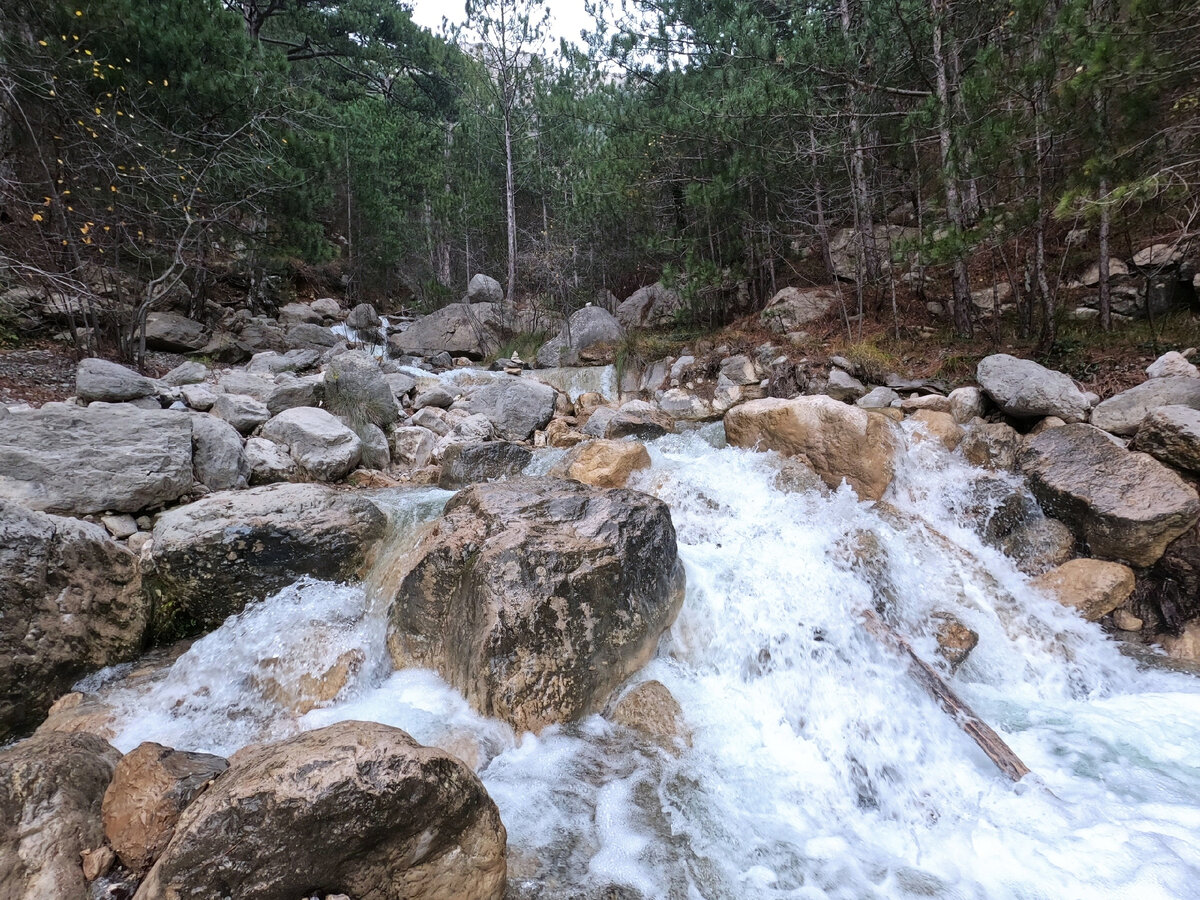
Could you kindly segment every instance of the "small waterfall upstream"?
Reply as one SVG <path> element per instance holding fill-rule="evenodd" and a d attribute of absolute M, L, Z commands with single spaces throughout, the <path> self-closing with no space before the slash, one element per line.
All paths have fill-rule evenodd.
<path fill-rule="evenodd" d="M 126 752 L 144 740 L 228 755 L 243 745 L 347 719 L 377 720 L 403 728 L 421 742 L 443 746 L 476 765 L 509 830 L 511 882 L 534 879 L 548 897 L 589 895 L 611 885 L 648 898 L 1171 898 L 1200 897 L 1200 679 L 1134 663 L 1099 628 L 1032 590 L 1010 560 L 983 543 L 969 523 L 980 514 L 969 489 L 984 474 L 929 442 L 915 443 L 882 505 L 860 503 L 850 491 L 790 493 L 777 489 L 778 456 L 725 448 L 720 424 L 649 444 L 653 464 L 631 483 L 670 504 L 689 581 L 684 608 L 650 665 L 635 678 L 660 680 L 679 701 L 692 743 L 676 756 L 597 716 L 534 736 L 479 716 L 433 672 L 391 671 L 385 644 L 385 615 L 369 587 L 302 580 L 202 638 L 157 678 L 125 686 L 121 666 L 86 680 L 117 712 L 116 746 Z M 1014 787 L 908 675 L 899 659 L 863 630 L 858 617 L 884 592 L 891 620 L 925 661 L 938 661 L 934 622 L 948 612 L 980 635 L 978 646 L 950 681 L 956 691 L 1003 736 L 1035 774 Z M 397 518 L 395 554 L 402 555 L 450 494 L 425 488 L 380 493 Z M 870 553 L 859 552 L 863 534 L 872 535 Z M 544 470 L 552 452 L 533 463 Z"/>

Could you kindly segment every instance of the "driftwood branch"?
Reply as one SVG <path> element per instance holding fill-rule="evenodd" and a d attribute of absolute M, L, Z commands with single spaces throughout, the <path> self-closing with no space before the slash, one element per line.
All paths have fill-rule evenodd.
<path fill-rule="evenodd" d="M 866 610 L 861 617 L 866 630 L 885 644 L 908 658 L 910 673 L 954 720 L 963 731 L 970 736 L 999 769 L 1016 783 L 1031 771 L 994 730 L 983 721 L 946 683 L 936 671 L 916 654 L 907 640 L 888 625 L 872 610 Z"/>

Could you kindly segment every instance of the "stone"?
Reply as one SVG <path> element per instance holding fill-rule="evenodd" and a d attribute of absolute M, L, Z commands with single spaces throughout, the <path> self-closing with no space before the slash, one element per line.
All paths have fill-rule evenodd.
<path fill-rule="evenodd" d="M 185 385 L 192 385 L 201 384 L 207 379 L 208 369 L 202 362 L 189 361 L 181 364 L 170 370 L 160 381 L 164 384 L 175 387 L 181 387 Z"/>
<path fill-rule="evenodd" d="M 592 410 L 588 416 L 583 428 L 583 434 L 599 438 L 606 437 L 609 423 L 616 417 L 618 411 L 605 405 Z"/>
<path fill-rule="evenodd" d="M 760 315 L 761 320 L 766 327 L 779 334 L 788 334 L 825 317 L 834 306 L 840 302 L 841 296 L 836 287 L 822 287 L 808 288 L 786 287 L 776 293 Z"/>
<path fill-rule="evenodd" d="M 1161 636 L 1160 641 L 1162 647 L 1167 656 L 1174 659 L 1192 663 L 1200 663 L 1200 620 L 1194 620 L 1186 625 L 1178 635 L 1166 634 Z"/>
<path fill-rule="evenodd" d="M 399 402 L 413 391 L 416 384 L 416 380 L 413 376 L 406 373 L 385 373 L 384 378 L 397 401 Z"/>
<path fill-rule="evenodd" d="M 1139 632 L 1144 626 L 1144 621 L 1121 607 L 1113 611 L 1113 624 L 1118 630 L 1132 632 Z"/>
<path fill-rule="evenodd" d="M 465 764 L 442 750 L 420 746 L 406 732 L 378 723 L 348 721 L 309 731 L 281 741 L 249 747 L 235 754 L 227 771 L 181 813 L 173 838 L 135 895 L 135 900 L 231 897 L 279 900 L 336 895 L 375 900 L 502 900 L 506 879 L 506 835 L 497 810 L 478 778 Z"/>
<path fill-rule="evenodd" d="M 438 436 L 427 428 L 416 426 L 407 426 L 394 429 L 390 436 L 390 447 L 392 464 L 408 468 L 423 468 L 429 464 Z"/>
<path fill-rule="evenodd" d="M 81 862 L 82 853 L 101 847 L 104 839 L 100 813 L 102 799 L 120 754 L 100 738 L 89 734 L 49 734 L 27 740 L 0 752 L 0 897 L 16 900 L 81 900 L 90 896 Z"/>
<path fill-rule="evenodd" d="M 726 437 L 730 446 L 779 451 L 782 455 L 802 458 L 819 474 L 828 486 L 836 488 L 844 479 L 862 499 L 879 500 L 893 479 L 897 457 L 903 446 L 893 425 L 883 416 L 822 396 L 812 396 L 786 400 L 772 398 L 750 401 L 732 409 L 725 416 Z"/>
<path fill-rule="evenodd" d="M 282 372 L 274 376 L 263 375 L 240 371 L 232 371 L 223 376 L 218 383 L 219 390 L 234 395 L 248 396 L 265 405 L 270 415 L 274 416 L 287 409 L 316 405 L 316 380 L 311 378 L 300 378 L 289 372 Z"/>
<path fill-rule="evenodd" d="M 1086 419 L 1090 404 L 1084 394 L 1067 375 L 1046 368 L 1031 360 L 1020 359 L 1006 354 L 995 354 L 980 361 L 977 368 L 977 379 L 981 387 L 1003 412 L 1017 418 L 1030 418 L 1054 415 L 1068 422 L 1080 422 Z"/>
<path fill-rule="evenodd" d="M 213 755 L 175 750 L 156 743 L 144 742 L 119 760 L 103 798 L 101 810 L 105 836 L 124 866 L 136 873 L 144 873 L 160 855 L 170 841 L 181 813 L 216 777 L 228 768 L 227 760 Z"/>
<path fill-rule="evenodd" d="M 147 349 L 178 353 L 198 352 L 208 344 L 208 334 L 204 325 L 184 316 L 168 312 L 152 312 L 147 315 L 144 333 Z"/>
<path fill-rule="evenodd" d="M 164 410 L 141 410 L 127 404 L 85 408 L 47 402 L 41 409 L 15 410 L 0 420 L 0 499 L 18 500 L 31 508 L 59 514 L 86 515 L 109 511 L 136 512 L 173 502 L 192 488 L 192 431 L 189 413 Z"/>
<path fill-rule="evenodd" d="M 923 426 L 924 432 L 931 438 L 937 441 L 949 451 L 953 451 L 958 447 L 964 436 L 964 429 L 957 423 L 949 412 L 941 412 L 929 409 L 920 409 L 910 417 L 911 421 L 918 423 Z M 918 437 L 923 433 L 917 432 Z"/>
<path fill-rule="evenodd" d="M 1151 411 L 1143 420 L 1130 447 L 1139 451 L 1148 453 L 1161 461 L 1178 468 L 1200 473 L 1200 410 L 1185 406 L 1164 406 Z"/>
<path fill-rule="evenodd" d="M 448 409 L 455 400 L 456 395 L 443 384 L 434 384 L 420 391 L 413 400 L 413 408 L 418 410 L 429 407 Z"/>
<path fill-rule="evenodd" d="M 1169 351 L 1158 358 L 1145 370 L 1149 378 L 1173 377 L 1200 377 L 1200 370 L 1178 351 Z"/>
<path fill-rule="evenodd" d="M 604 425 L 601 436 L 610 439 L 618 439 L 626 437 L 634 437 L 640 440 L 650 440 L 674 432 L 674 420 L 660 409 L 645 401 L 630 401 L 617 410 L 613 415 L 602 417 Z"/>
<path fill-rule="evenodd" d="M 742 386 L 750 384 L 757 384 L 759 380 L 753 361 L 744 353 L 724 358 L 720 364 L 719 374 L 725 376 L 731 382 L 736 385 Z"/>
<path fill-rule="evenodd" d="M 1200 527 L 1194 527 L 1170 543 L 1161 557 L 1153 566 L 1139 572 L 1134 596 L 1129 605 L 1130 611 L 1154 625 L 1154 631 L 1162 628 L 1178 634 L 1190 620 L 1200 618 Z"/>
<path fill-rule="evenodd" d="M 419 318 L 400 333 L 391 335 L 388 340 L 388 346 L 393 355 L 410 354 L 432 357 L 442 353 L 479 359 L 494 353 L 499 347 L 503 330 L 501 311 L 499 304 L 482 302 L 475 304 L 460 303 L 448 305 L 426 316 Z"/>
<path fill-rule="evenodd" d="M 145 566 L 144 583 L 155 603 L 151 637 L 159 643 L 209 631 L 251 602 L 262 599 L 306 575 L 327 580 L 339 580 L 356 574 L 371 546 L 385 533 L 387 516 L 364 496 L 321 485 L 287 483 L 214 493 L 194 503 L 173 508 L 160 516 L 153 529 L 153 549 Z"/>
<path fill-rule="evenodd" d="M 927 394 L 902 398 L 900 408 L 906 413 L 924 410 L 947 414 L 951 414 L 951 404 L 948 397 L 938 394 Z"/>
<path fill-rule="evenodd" d="M 1011 471 L 1016 467 L 1018 456 L 1023 445 L 1022 437 L 1015 429 L 1004 423 L 985 423 L 970 426 L 966 431 L 959 445 L 964 457 L 973 465 L 996 471 Z"/>
<path fill-rule="evenodd" d="M 1047 430 L 1068 424 L 1061 419 L 1054 416 L 1048 416 L 1038 421 L 1028 433 L 1028 437 L 1034 437 Z"/>
<path fill-rule="evenodd" d="M 337 319 L 341 317 L 341 307 L 337 300 L 332 298 L 320 298 L 309 304 L 311 309 L 318 314 L 324 319 Z"/>
<path fill-rule="evenodd" d="M 477 273 L 468 282 L 467 299 L 468 303 L 478 304 L 482 303 L 493 304 L 502 304 L 505 298 L 504 289 L 497 280 L 483 273 Z"/>
<path fill-rule="evenodd" d="M 429 430 L 440 437 L 450 432 L 451 426 L 445 411 L 435 407 L 426 407 L 417 411 L 411 418 L 412 424 Z"/>
<path fill-rule="evenodd" d="M 1078 286 L 1085 287 L 1092 287 L 1098 285 L 1100 280 L 1099 262 L 1091 264 L 1080 277 L 1078 281 Z M 1125 276 L 1130 274 L 1130 269 L 1122 260 L 1110 258 L 1109 263 L 1109 278 Z"/>
<path fill-rule="evenodd" d="M 1019 525 L 1001 539 L 999 545 L 1000 549 L 1013 560 L 1021 571 L 1029 575 L 1038 575 L 1050 568 L 1061 565 L 1072 558 L 1075 544 L 1075 536 L 1065 524 L 1054 518 L 1040 517 Z"/>
<path fill-rule="evenodd" d="M 1127 450 L 1097 428 L 1077 423 L 1046 431 L 1027 442 L 1018 462 L 1034 494 L 1048 514 L 1065 522 L 1088 547 L 1092 556 L 1139 566 L 1150 566 L 1162 555 L 1168 544 L 1195 524 L 1200 515 L 1200 501 L 1195 490 L 1170 469 L 1148 455 Z"/>
<path fill-rule="evenodd" d="M 1183 249 L 1176 244 L 1157 243 L 1139 250 L 1133 257 L 1132 262 L 1135 268 L 1148 268 L 1152 269 L 1163 268 L 1174 265 L 1183 258 Z"/>
<path fill-rule="evenodd" d="M 118 403 L 156 396 L 159 389 L 154 381 L 116 363 L 97 358 L 87 358 L 79 362 L 76 372 L 76 394 L 79 400 L 85 403 L 100 401 Z"/>
<path fill-rule="evenodd" d="M 356 434 L 325 410 L 311 407 L 288 409 L 272 418 L 262 426 L 261 435 L 287 448 L 290 455 L 307 476 L 316 481 L 333 482 L 340 481 L 357 466 L 361 458 L 362 442 Z"/>
<path fill-rule="evenodd" d="M 1125 565 L 1113 562 L 1082 558 L 1071 560 L 1033 579 L 1032 584 L 1064 605 L 1076 608 L 1088 621 L 1097 621 L 1123 604 L 1133 592 L 1135 584 L 1134 572 Z"/>
<path fill-rule="evenodd" d="M 241 437 L 231 424 L 213 415 L 198 413 L 193 416 L 192 423 L 193 451 L 192 455 L 194 478 L 209 489 L 216 491 L 246 486 L 251 470 L 244 453 Z"/>
<path fill-rule="evenodd" d="M 358 432 L 361 443 L 360 465 L 363 469 L 376 470 L 383 470 L 388 468 L 391 460 L 389 443 L 388 438 L 384 431 L 376 425 L 368 423 L 360 427 Z"/>
<path fill-rule="evenodd" d="M 690 748 L 692 742 L 691 733 L 684 722 L 681 707 L 667 687 L 657 680 L 649 680 L 638 685 L 623 695 L 613 708 L 610 717 L 614 723 L 638 732 L 665 749 L 674 751 L 679 743 Z"/>
<path fill-rule="evenodd" d="M 126 539 L 138 531 L 137 522 L 131 514 L 113 514 L 101 516 L 101 523 L 109 534 L 117 540 Z"/>
<path fill-rule="evenodd" d="M 356 330 L 377 329 L 382 325 L 382 321 L 375 307 L 369 303 L 362 303 L 357 305 L 350 311 L 345 320 L 345 324 L 349 327 Z"/>
<path fill-rule="evenodd" d="M 218 396 L 205 384 L 191 384 L 180 386 L 180 394 L 186 406 L 196 411 L 209 412 L 215 404 Z"/>
<path fill-rule="evenodd" d="M 866 388 L 862 383 L 844 370 L 835 367 L 830 370 L 824 393 L 837 400 L 853 403 L 866 394 Z"/>
<path fill-rule="evenodd" d="M 396 589 L 389 618 L 388 645 L 396 667 L 433 667 L 483 714 L 506 721 L 519 731 L 535 731 L 603 709 L 613 691 L 652 657 L 660 635 L 672 623 L 682 603 L 684 579 L 668 507 L 654 497 L 627 489 L 604 489 L 553 478 L 522 478 L 472 486 L 452 497 Z"/>
<path fill-rule="evenodd" d="M 552 477 L 566 478 L 599 487 L 610 488 L 620 488 L 625 486 L 632 472 L 650 467 L 651 461 L 647 450 L 640 442 L 620 440 L 593 440 L 576 445 L 549 473 Z"/>
<path fill-rule="evenodd" d="M 537 350 L 537 363 L 543 368 L 579 365 L 582 361 L 610 363 L 616 345 L 624 337 L 624 330 L 618 320 L 608 311 L 598 306 L 586 306 L 572 313 L 566 326 Z"/>
<path fill-rule="evenodd" d="M 554 414 L 556 397 L 555 389 L 534 379 L 498 373 L 485 382 L 470 388 L 467 397 L 468 412 L 485 415 L 492 423 L 499 438 L 508 441 L 522 441 L 530 439 L 535 431 L 544 428 Z"/>
<path fill-rule="evenodd" d="M 217 395 L 211 409 L 213 415 L 225 421 L 241 434 L 248 434 L 270 419 L 272 415 L 266 405 L 250 396 L 241 394 L 222 393 Z"/>
<path fill-rule="evenodd" d="M 320 325 L 324 318 L 321 313 L 315 310 L 311 305 L 293 302 L 286 304 L 279 309 L 278 318 L 281 325 L 288 325 L 303 323 Z"/>
<path fill-rule="evenodd" d="M 486 416 L 479 414 L 464 415 L 461 410 L 456 410 L 455 413 L 447 416 L 447 421 L 451 426 L 447 433 L 439 438 L 433 452 L 434 461 L 440 461 L 445 453 L 452 445 L 472 445 L 494 441 L 497 437 L 495 429 L 490 421 Z"/>
<path fill-rule="evenodd" d="M 248 438 L 244 447 L 244 455 L 250 471 L 248 482 L 253 485 L 258 485 L 295 480 L 298 475 L 298 470 L 295 462 L 287 451 L 274 442 L 263 438 Z"/>
<path fill-rule="evenodd" d="M 286 330 L 284 350 L 303 349 L 313 349 L 324 350 L 335 346 L 343 339 L 330 329 L 321 325 L 304 323 L 298 323 L 292 325 Z"/>
<path fill-rule="evenodd" d="M 316 366 L 320 358 L 319 352 L 314 349 L 296 349 L 282 354 L 274 351 L 265 351 L 257 353 L 250 359 L 246 371 L 252 374 L 260 374 L 272 377 L 285 372 L 301 372 Z"/>
<path fill-rule="evenodd" d="M 950 413 L 958 424 L 965 425 L 977 417 L 981 417 L 987 412 L 988 406 L 987 396 L 981 388 L 970 386 L 957 388 L 949 393 Z"/>
<path fill-rule="evenodd" d="M 664 392 L 658 401 L 660 409 L 672 419 L 681 419 L 687 421 L 702 421 L 712 419 L 719 416 L 708 402 L 702 398 L 682 388 L 673 388 Z"/>
<path fill-rule="evenodd" d="M 348 423 L 351 429 L 361 436 L 363 427 L 369 424 L 384 429 L 391 427 L 400 417 L 401 411 L 392 390 L 375 358 L 363 351 L 350 351 L 339 355 L 329 362 L 324 376 L 324 405 L 328 411 Z"/>
<path fill-rule="evenodd" d="M 102 846 L 91 850 L 85 850 L 81 852 L 81 865 L 85 881 L 91 882 L 108 873 L 116 861 L 116 855 L 110 847 Z"/>
<path fill-rule="evenodd" d="M 938 647 L 938 654 L 948 663 L 951 673 L 955 672 L 967 659 L 979 642 L 979 634 L 948 613 L 938 613 L 933 617 L 939 622 L 935 637 Z"/>
<path fill-rule="evenodd" d="M 881 409 L 890 407 L 901 399 L 898 393 L 890 388 L 879 386 L 872 389 L 867 393 L 855 401 L 856 405 L 865 409 Z"/>
<path fill-rule="evenodd" d="M 1150 379 L 1143 383 L 1107 399 L 1098 404 L 1092 413 L 1091 424 L 1113 434 L 1124 435 L 1133 435 L 1146 416 L 1158 408 L 1166 406 L 1183 406 L 1200 410 L 1200 379 L 1188 376 L 1165 376 Z"/>
<path fill-rule="evenodd" d="M 620 325 L 627 329 L 660 327 L 669 324 L 682 306 L 683 300 L 677 292 L 659 282 L 648 286 L 640 288 L 618 306 L 615 315 Z"/>
<path fill-rule="evenodd" d="M 113 540 L 103 527 L 73 518 L 64 518 L 33 511 L 19 504 L 0 500 L 0 649 L 0 743 L 36 724 L 57 698 L 88 672 L 134 658 L 142 647 L 150 614 L 149 600 L 144 596 L 136 558 L 127 548 Z"/>
<path fill-rule="evenodd" d="M 532 450 L 519 444 L 503 441 L 487 441 L 479 444 L 453 444 L 447 447 L 441 456 L 441 470 L 437 486 L 447 490 L 457 490 L 474 483 L 519 475 L 532 459 Z"/>

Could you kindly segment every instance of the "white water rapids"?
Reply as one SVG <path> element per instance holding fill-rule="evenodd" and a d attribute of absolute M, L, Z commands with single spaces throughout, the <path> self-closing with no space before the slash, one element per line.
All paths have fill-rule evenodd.
<path fill-rule="evenodd" d="M 1095 626 L 1031 589 L 1025 576 L 965 526 L 966 491 L 979 472 L 927 442 L 913 446 L 887 498 L 903 514 L 878 512 L 844 488 L 830 496 L 777 491 L 778 456 L 722 448 L 720 425 L 649 444 L 653 465 L 630 484 L 663 498 L 671 509 L 688 578 L 686 602 L 654 661 L 633 680 L 659 679 L 679 701 L 692 743 L 676 757 L 596 715 L 575 726 L 522 736 L 475 713 L 431 671 L 391 672 L 384 644 L 384 616 L 363 587 L 305 580 L 259 604 L 193 645 L 161 679 L 139 687 L 121 686 L 119 670 L 87 681 L 118 709 L 118 748 L 126 752 L 144 740 L 227 755 L 244 744 L 346 719 L 380 720 L 474 760 L 509 832 L 511 881 L 534 878 L 548 896 L 597 896 L 609 885 L 655 898 L 1200 898 L 1200 679 L 1137 665 Z M 893 622 L 926 661 L 936 662 L 934 615 L 950 611 L 981 636 L 978 646 L 950 683 L 1035 772 L 1013 786 L 910 678 L 900 660 L 861 628 L 859 616 L 884 584 Z M 300 716 L 279 700 L 342 658 L 357 660 L 335 700 Z M 407 534 L 437 513 L 449 493 L 424 489 L 383 493 Z M 884 568 L 869 571 L 847 550 L 864 531 L 876 534 Z"/>

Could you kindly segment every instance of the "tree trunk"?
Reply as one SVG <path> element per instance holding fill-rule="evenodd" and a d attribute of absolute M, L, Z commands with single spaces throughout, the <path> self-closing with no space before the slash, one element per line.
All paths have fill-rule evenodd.
<path fill-rule="evenodd" d="M 1101 328 L 1105 331 L 1111 330 L 1111 324 L 1110 252 L 1109 248 L 1110 232 L 1110 210 L 1107 202 L 1108 186 L 1107 178 L 1101 177 L 1099 184 L 1099 191 L 1101 206 L 1099 228 L 1099 258 L 1098 262 L 1099 280 L 1099 307 Z"/>
<path fill-rule="evenodd" d="M 506 215 L 508 256 L 506 305 L 511 307 L 515 300 L 516 274 L 516 228 L 515 195 L 511 125 L 511 114 L 506 108 L 504 118 L 504 134 L 506 169 Z"/>
<path fill-rule="evenodd" d="M 857 212 L 856 218 L 862 249 L 860 255 L 863 263 L 862 269 L 867 279 L 876 280 L 880 274 L 879 257 L 875 240 L 870 191 L 867 179 L 862 125 L 858 115 L 853 93 L 848 103 L 849 125 L 851 142 L 850 155 L 854 201 Z M 840 0 L 841 25 L 844 36 L 850 40 L 853 25 L 849 0 Z"/>

